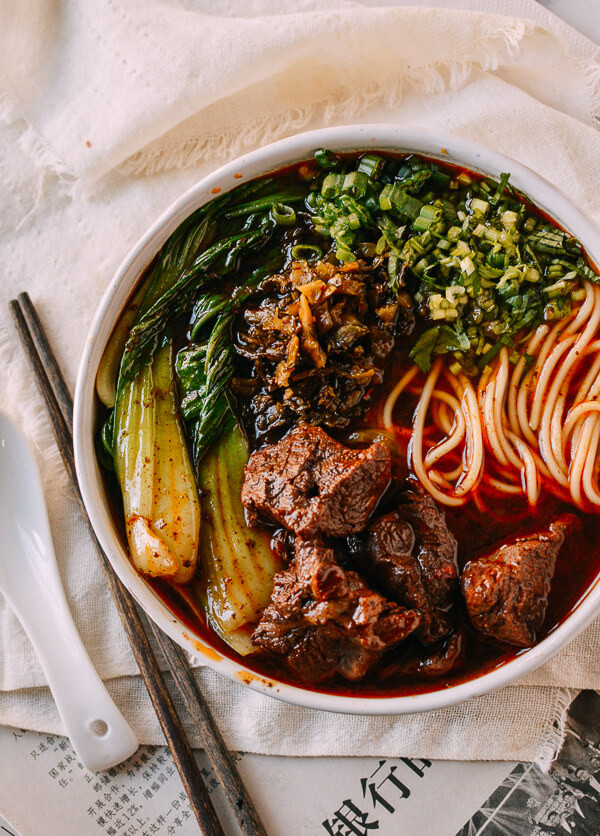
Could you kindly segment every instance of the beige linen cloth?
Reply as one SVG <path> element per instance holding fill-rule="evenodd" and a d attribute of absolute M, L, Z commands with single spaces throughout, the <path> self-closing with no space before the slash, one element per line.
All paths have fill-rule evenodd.
<path fill-rule="evenodd" d="M 600 222 L 600 50 L 531 0 L 438 2 L 437 7 L 341 0 L 253 0 L 215 4 L 212 0 L 111 0 L 102 3 L 4 0 L 0 41 L 0 405 L 17 419 L 34 445 L 43 474 L 57 554 L 75 618 L 97 668 L 142 741 L 158 743 L 163 739 L 78 514 L 48 429 L 45 414 L 8 319 L 6 302 L 25 289 L 37 305 L 71 386 L 92 315 L 118 263 L 150 223 L 187 187 L 228 158 L 298 130 L 339 123 L 386 121 L 447 131 L 493 147 L 540 172 Z M 230 747 L 247 751 L 287 755 L 419 756 L 455 759 L 525 759 L 548 763 L 561 743 L 563 715 L 577 688 L 600 688 L 600 621 L 547 664 L 513 686 L 453 708 L 420 715 L 375 718 L 321 713 L 288 705 L 253 692 L 205 667 L 196 671 Z M 34 652 L 9 607 L 0 599 L 0 723 L 53 732 L 63 731 Z"/>

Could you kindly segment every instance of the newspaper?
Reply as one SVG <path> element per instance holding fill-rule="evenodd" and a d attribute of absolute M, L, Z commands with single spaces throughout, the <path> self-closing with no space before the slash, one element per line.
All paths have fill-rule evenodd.
<path fill-rule="evenodd" d="M 599 834 L 600 826 L 600 695 L 584 690 L 570 707 L 565 745 L 548 775 L 532 764 L 508 762 L 450 762 L 421 759 L 327 758 L 297 758 L 236 754 L 240 773 L 271 836 L 380 836 L 414 835 L 441 836 L 534 836 Z M 66 833 L 81 836 L 197 836 L 199 831 L 167 747 L 144 746 L 124 764 L 99 774 L 89 773 L 78 760 L 67 738 L 4 727 L 0 728 L 0 814 L 0 833 L 15 836 L 61 836 Z M 240 833 L 224 802 L 218 782 L 203 753 L 197 753 L 199 765 L 227 835 Z"/>

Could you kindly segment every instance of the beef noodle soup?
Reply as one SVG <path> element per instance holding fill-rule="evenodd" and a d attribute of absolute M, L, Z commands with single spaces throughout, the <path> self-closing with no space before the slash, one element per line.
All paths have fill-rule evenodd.
<path fill-rule="evenodd" d="M 315 158 L 237 187 L 204 205 L 176 230 L 147 270 L 113 333 L 98 372 L 97 392 L 107 412 L 97 446 L 133 564 L 195 633 L 256 672 L 325 692 L 385 696 L 437 689 L 482 674 L 536 643 L 569 614 L 598 571 L 600 489 L 596 480 L 600 432 L 600 280 L 578 242 L 546 217 L 502 175 L 499 182 L 422 157 L 372 153 L 336 155 L 322 149 Z"/>

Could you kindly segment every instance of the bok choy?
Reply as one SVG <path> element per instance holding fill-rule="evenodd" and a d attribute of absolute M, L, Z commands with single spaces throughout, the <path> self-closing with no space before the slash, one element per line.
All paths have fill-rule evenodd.
<path fill-rule="evenodd" d="M 195 311 L 195 328 L 203 331 L 192 365 L 195 371 L 189 381 L 195 391 L 179 406 L 171 333 L 173 320 L 188 314 L 203 304 L 202 288 L 207 284 L 236 271 L 241 257 L 267 243 L 277 222 L 269 215 L 274 198 L 300 200 L 299 192 L 273 193 L 273 184 L 267 179 L 257 184 L 248 184 L 199 209 L 171 235 L 116 327 L 100 365 L 96 383 L 100 399 L 111 411 L 103 427 L 101 448 L 113 460 L 123 499 L 127 534 L 132 560 L 140 572 L 180 585 L 189 583 L 195 574 L 201 515 L 200 504 L 183 424 L 186 420 L 196 465 L 224 428 L 233 426 L 234 418 L 225 389 L 234 369 L 230 330 L 234 299 L 228 297 L 221 310 Z M 255 283 L 265 272 L 265 266 L 249 275 L 248 280 Z M 273 253 L 267 254 L 267 264 L 273 261 Z M 197 353 L 203 354 L 204 363 L 198 362 Z M 185 373 L 179 383 L 185 388 Z"/>
<path fill-rule="evenodd" d="M 142 573 L 178 584 L 188 583 L 195 574 L 200 529 L 201 509 L 192 466 L 177 411 L 172 345 L 168 342 L 141 371 L 120 391 L 115 414 L 114 441 L 114 456 L 116 471 L 122 492 L 127 536 L 133 565 Z"/>
<path fill-rule="evenodd" d="M 204 519 L 200 547 L 200 564 L 205 575 L 206 591 L 206 609 L 209 623 L 228 645 L 243 656 L 256 650 L 250 639 L 250 631 L 269 602 L 275 573 L 283 568 L 270 547 L 268 534 L 263 530 L 247 528 L 240 499 L 245 464 L 248 458 L 248 444 L 239 423 L 225 432 L 219 441 L 202 460 L 199 475 Z"/>

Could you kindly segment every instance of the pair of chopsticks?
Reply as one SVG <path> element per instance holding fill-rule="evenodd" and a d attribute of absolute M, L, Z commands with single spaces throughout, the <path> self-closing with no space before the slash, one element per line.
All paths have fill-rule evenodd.
<path fill-rule="evenodd" d="M 186 708 L 195 723 L 201 741 L 231 810 L 244 836 L 266 836 L 266 833 L 204 698 L 201 693 L 182 649 L 139 611 L 133 599 L 114 572 L 94 532 L 82 499 L 76 476 L 73 449 L 72 399 L 36 312 L 27 293 L 20 293 L 16 300 L 10 301 L 9 308 L 20 340 L 49 413 L 53 431 L 81 511 L 99 559 L 107 583 L 185 790 L 201 830 L 207 836 L 225 836 L 168 689 L 146 632 L 151 631 L 169 667 Z"/>

